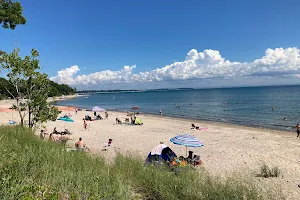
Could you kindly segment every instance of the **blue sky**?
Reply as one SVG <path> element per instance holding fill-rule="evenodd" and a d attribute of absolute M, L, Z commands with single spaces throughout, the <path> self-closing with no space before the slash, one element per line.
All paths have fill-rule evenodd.
<path fill-rule="evenodd" d="M 80 88 L 130 88 L 143 87 L 184 86 L 205 87 L 204 82 L 208 82 L 211 87 L 227 84 L 236 86 L 257 84 L 257 80 L 269 79 L 264 84 L 274 84 L 279 82 L 283 84 L 300 83 L 298 70 L 300 69 L 299 50 L 300 42 L 299 11 L 300 1 L 260 1 L 256 0 L 248 1 L 223 1 L 219 0 L 203 1 L 196 0 L 186 1 L 162 1 L 154 0 L 150 1 L 132 0 L 128 1 L 114 0 L 107 1 L 97 0 L 84 1 L 58 0 L 47 1 L 21 0 L 27 22 L 25 26 L 19 26 L 14 30 L 0 29 L 0 49 L 8 52 L 17 46 L 21 48 L 22 55 L 29 54 L 31 48 L 39 49 L 42 70 L 59 83 L 67 83 Z M 277 74 L 283 72 L 284 76 L 263 76 L 251 74 L 262 74 Z M 187 59 L 187 55 L 193 49 L 197 50 L 194 57 Z M 263 59 L 263 55 L 268 57 L 264 60 L 260 60 L 259 65 L 253 61 Z M 273 50 L 267 55 L 265 51 L 269 48 Z M 123 67 L 129 65 L 128 69 Z"/>

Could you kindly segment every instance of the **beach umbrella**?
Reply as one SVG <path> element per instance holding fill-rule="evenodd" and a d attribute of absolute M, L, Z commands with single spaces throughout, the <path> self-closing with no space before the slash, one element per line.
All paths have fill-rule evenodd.
<path fill-rule="evenodd" d="M 133 110 L 139 110 L 141 108 L 138 106 L 134 106 L 130 109 Z"/>
<path fill-rule="evenodd" d="M 107 110 L 102 108 L 101 108 L 97 106 L 96 106 L 92 108 L 92 111 L 97 112 L 103 112 Z"/>
<path fill-rule="evenodd" d="M 181 145 L 186 147 L 186 156 L 187 154 L 187 147 L 192 147 L 197 148 L 205 145 L 199 140 L 199 139 L 194 136 L 187 134 L 181 134 L 183 135 L 179 135 L 170 139 L 171 142 L 177 145 Z"/>
<path fill-rule="evenodd" d="M 66 122 L 73 122 L 75 121 L 70 118 L 65 116 L 66 117 L 62 117 L 56 120 L 64 121 L 65 123 L 65 128 L 66 126 Z"/>

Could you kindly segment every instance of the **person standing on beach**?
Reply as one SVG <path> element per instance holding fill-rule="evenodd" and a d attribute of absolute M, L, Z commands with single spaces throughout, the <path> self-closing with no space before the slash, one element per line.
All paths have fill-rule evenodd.
<path fill-rule="evenodd" d="M 85 131 L 87 128 L 87 124 L 85 118 L 84 120 L 84 124 L 83 124 Z"/>
<path fill-rule="evenodd" d="M 299 137 L 300 133 L 300 127 L 298 123 L 296 126 L 297 133 L 297 137 Z"/>
<path fill-rule="evenodd" d="M 160 110 L 159 114 L 160 112 L 160 116 L 162 116 L 162 110 Z"/>
<path fill-rule="evenodd" d="M 108 119 L 108 112 L 106 110 L 105 115 L 105 119 Z"/>

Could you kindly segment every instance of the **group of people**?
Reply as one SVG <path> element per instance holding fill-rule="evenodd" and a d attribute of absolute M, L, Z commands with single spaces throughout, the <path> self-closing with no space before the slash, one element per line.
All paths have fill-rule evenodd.
<path fill-rule="evenodd" d="M 137 113 L 133 112 L 127 112 L 127 116 L 130 117 L 131 124 L 135 124 L 136 116 Z"/>
<path fill-rule="evenodd" d="M 43 128 L 40 132 L 40 138 L 44 140 L 44 138 L 45 140 L 48 134 L 49 136 L 49 141 L 56 142 L 61 142 L 65 141 L 70 140 L 69 138 L 64 136 L 65 135 L 58 134 L 60 133 L 56 130 L 56 126 L 51 134 L 50 132 L 50 136 L 49 133 L 44 129 Z M 76 151 L 77 150 L 89 150 L 86 146 L 84 141 L 83 141 L 81 137 L 80 137 L 78 141 L 75 144 Z"/>
<path fill-rule="evenodd" d="M 94 113 L 94 117 L 97 117 L 102 119 L 102 118 L 99 113 L 98 116 L 95 110 Z M 108 119 L 108 115 L 109 115 L 107 111 L 105 111 L 105 119 Z"/>
<path fill-rule="evenodd" d="M 149 154 L 146 160 L 145 164 L 150 164 L 161 165 L 164 163 L 168 166 L 173 170 L 176 170 L 177 167 L 184 167 L 190 165 L 194 166 L 200 165 L 202 164 L 202 160 L 201 160 L 199 155 L 193 155 L 193 151 L 189 151 L 189 155 L 186 158 L 182 156 L 177 157 L 177 155 L 166 145 L 162 142 L 160 142 L 160 144 L 155 147 Z"/>

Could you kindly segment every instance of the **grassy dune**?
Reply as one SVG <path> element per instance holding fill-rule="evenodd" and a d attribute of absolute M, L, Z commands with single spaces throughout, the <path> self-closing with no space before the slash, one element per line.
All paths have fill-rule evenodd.
<path fill-rule="evenodd" d="M 118 155 L 113 164 L 107 164 L 102 157 L 93 156 L 80 152 L 66 152 L 63 146 L 58 144 L 46 141 L 42 141 L 28 130 L 17 127 L 8 127 L 2 126 L 0 129 L 0 176 L 1 180 L 0 195 L 1 199 L 122 199 L 126 200 L 131 199 L 188 199 L 192 200 L 199 199 L 209 199 L 213 200 L 224 199 L 284 199 L 281 194 L 275 191 L 266 189 L 250 180 L 246 180 L 235 177 L 228 177 L 226 180 L 211 176 L 205 169 L 196 170 L 186 169 L 176 174 L 165 168 L 147 167 L 143 167 L 143 160 L 130 156 Z"/>

